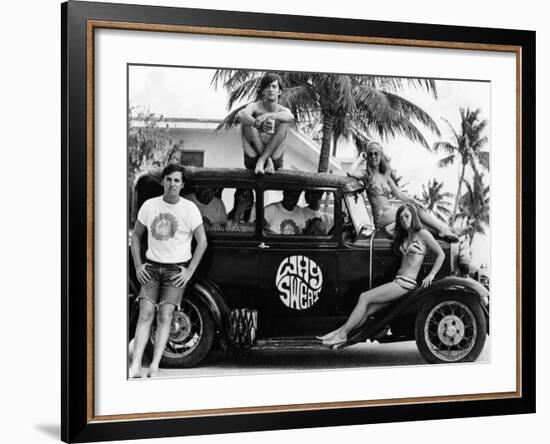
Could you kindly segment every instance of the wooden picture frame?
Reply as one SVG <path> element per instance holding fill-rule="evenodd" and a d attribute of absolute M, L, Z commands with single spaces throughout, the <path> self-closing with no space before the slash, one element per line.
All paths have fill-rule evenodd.
<path fill-rule="evenodd" d="M 535 32 L 526 31 L 281 15 L 69 1 L 62 5 L 62 348 L 62 439 L 66 442 L 82 442 L 328 426 L 527 413 L 535 412 L 535 42 Z M 94 268 L 96 186 L 104 177 L 95 168 L 94 84 L 95 60 L 94 34 L 99 28 L 141 33 L 144 37 L 149 32 L 255 38 L 259 39 L 272 38 L 287 41 L 307 41 L 406 47 L 415 49 L 463 50 L 514 55 L 516 62 L 516 170 L 508 172 L 516 178 L 516 206 L 514 238 L 505 242 L 515 244 L 517 256 L 508 258 L 516 264 L 516 344 L 515 389 L 496 393 L 400 398 L 380 400 L 355 400 L 310 404 L 287 404 L 250 407 L 203 409 L 188 411 L 141 412 L 133 414 L 95 415 L 94 346 L 94 293 L 97 283 Z"/>

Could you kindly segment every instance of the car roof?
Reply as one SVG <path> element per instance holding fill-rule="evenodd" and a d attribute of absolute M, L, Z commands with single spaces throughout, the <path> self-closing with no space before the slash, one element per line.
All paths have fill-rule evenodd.
<path fill-rule="evenodd" d="M 196 184 L 201 182 L 208 183 L 227 183 L 233 181 L 256 183 L 265 184 L 266 186 L 299 187 L 319 187 L 344 188 L 348 191 L 354 191 L 362 188 L 361 184 L 357 180 L 347 176 L 342 176 L 329 173 L 315 173 L 292 170 L 281 170 L 277 171 L 273 174 L 257 175 L 251 170 L 240 168 L 214 168 L 192 167 L 185 167 L 187 182 L 192 184 Z M 160 181 L 161 169 L 155 169 L 139 177 L 138 180 L 145 176 L 154 177 Z"/>

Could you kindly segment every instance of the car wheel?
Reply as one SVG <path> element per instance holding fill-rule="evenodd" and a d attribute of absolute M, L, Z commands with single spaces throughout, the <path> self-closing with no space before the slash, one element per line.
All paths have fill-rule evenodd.
<path fill-rule="evenodd" d="M 479 356 L 486 341 L 486 320 L 479 302 L 475 297 L 467 295 L 446 295 L 430 299 L 423 305 L 416 318 L 415 329 L 416 342 L 419 350 L 424 359 L 429 363 L 470 362 L 475 361 Z"/>
<path fill-rule="evenodd" d="M 214 341 L 215 333 L 215 328 L 211 312 L 202 301 L 191 296 L 192 297 L 184 297 L 179 311 L 174 311 L 169 338 L 160 363 L 162 367 L 179 368 L 187 368 L 196 366 L 207 356 L 211 349 Z M 155 333 L 156 329 L 154 325 L 151 330 L 150 339 L 146 348 L 146 354 L 151 359 L 153 355 Z"/>

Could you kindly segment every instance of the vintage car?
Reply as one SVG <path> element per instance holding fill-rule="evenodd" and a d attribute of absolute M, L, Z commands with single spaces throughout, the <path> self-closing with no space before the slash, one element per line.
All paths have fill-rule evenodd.
<path fill-rule="evenodd" d="M 187 168 L 188 178 L 182 196 L 205 189 L 222 200 L 229 214 L 235 203 L 235 191 L 246 189 L 253 199 L 253 205 L 244 219 L 213 223 L 203 214 L 208 238 L 208 249 L 192 281 L 188 286 L 180 310 L 174 314 L 169 340 L 161 364 L 167 367 L 189 367 L 198 365 L 215 346 L 225 350 L 253 350 L 307 349 L 323 347 L 315 336 L 329 331 L 344 323 L 362 291 L 392 280 L 399 264 L 390 234 L 374 229 L 362 183 L 349 177 L 293 171 L 279 171 L 272 175 L 256 176 L 250 171 L 239 169 Z M 450 243 L 438 240 L 446 255 L 445 262 L 431 286 L 414 290 L 372 317 L 349 335 L 343 348 L 365 340 L 388 342 L 415 340 L 421 354 L 428 363 L 475 361 L 481 353 L 489 330 L 489 293 L 485 287 L 471 278 L 457 277 Z M 300 207 L 307 206 L 304 195 L 313 191 L 321 195 L 320 207 L 317 212 L 323 222 L 321 230 L 297 230 L 293 224 L 269 229 L 263 213 L 267 205 L 281 201 L 284 192 L 294 192 Z M 147 199 L 162 194 L 160 171 L 143 174 L 136 182 L 130 224 L 132 228 L 139 207 Z M 137 305 L 133 302 L 139 290 L 130 253 L 129 318 L 130 331 L 135 328 Z M 433 257 L 426 256 L 418 279 L 420 283 L 433 264 Z M 151 354 L 155 328 L 146 352 Z"/>

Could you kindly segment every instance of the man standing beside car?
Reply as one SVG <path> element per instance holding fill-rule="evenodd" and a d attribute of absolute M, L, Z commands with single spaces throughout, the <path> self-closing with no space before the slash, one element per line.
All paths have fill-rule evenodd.
<path fill-rule="evenodd" d="M 131 249 L 137 278 L 141 285 L 139 297 L 139 316 L 135 334 L 132 360 L 129 371 L 129 378 L 141 378 L 141 366 L 144 350 L 149 339 L 152 322 L 157 311 L 157 326 L 153 357 L 148 370 L 148 377 L 157 376 L 161 359 L 168 340 L 174 310 L 179 307 L 186 287 L 197 267 L 207 247 L 207 241 L 200 212 L 195 204 L 181 197 L 180 192 L 185 183 L 185 172 L 182 166 L 170 163 L 163 171 L 161 176 L 164 188 L 164 195 L 147 200 L 139 210 L 132 238 Z M 145 263 L 141 260 L 141 239 L 146 230 L 148 243 Z M 198 241 L 193 255 L 191 251 L 191 242 L 193 237 Z"/>

